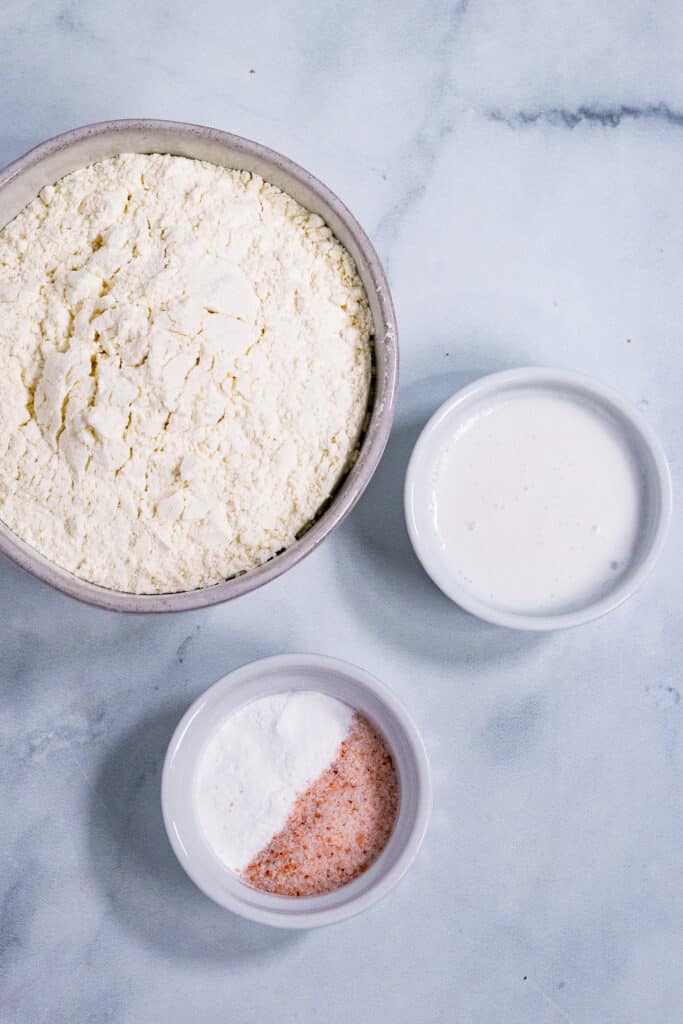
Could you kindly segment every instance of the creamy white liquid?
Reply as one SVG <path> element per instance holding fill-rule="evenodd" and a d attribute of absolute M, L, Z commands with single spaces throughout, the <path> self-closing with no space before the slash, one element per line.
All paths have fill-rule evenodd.
<path fill-rule="evenodd" d="M 640 522 L 641 484 L 636 463 L 626 443 L 607 416 L 577 400 L 550 393 L 521 392 L 484 406 L 458 428 L 437 459 L 433 479 L 432 507 L 435 527 L 443 554 L 462 583 L 480 599 L 504 609 L 530 613 L 556 612 L 581 606 L 605 593 L 628 567 L 636 545 Z"/>

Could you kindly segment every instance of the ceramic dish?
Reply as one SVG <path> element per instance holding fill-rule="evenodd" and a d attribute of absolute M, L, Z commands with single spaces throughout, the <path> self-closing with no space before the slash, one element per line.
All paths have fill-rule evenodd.
<path fill-rule="evenodd" d="M 431 806 L 431 789 L 429 767 L 422 739 L 407 713 L 389 689 L 364 670 L 338 660 L 315 655 L 281 655 L 248 664 L 218 681 L 196 700 L 182 718 L 169 745 L 162 775 L 162 809 L 168 836 L 181 865 L 201 890 L 224 908 L 261 923 L 284 928 L 306 928 L 339 922 L 368 908 L 392 889 L 411 865 L 421 845 L 427 827 Z M 201 833 L 192 796 L 198 761 L 209 737 L 225 716 L 259 697 L 292 690 L 314 690 L 341 700 L 367 717 L 383 735 L 393 756 L 400 787 L 399 807 L 391 837 L 376 861 L 354 881 L 328 894 L 310 897 L 282 897 L 252 888 L 219 862 Z"/>
<path fill-rule="evenodd" d="M 398 368 L 397 328 L 391 297 L 382 266 L 368 237 L 343 203 L 324 185 L 289 159 L 256 143 L 209 127 L 154 120 L 122 120 L 90 125 L 66 133 L 41 144 L 0 172 L 0 228 L 20 212 L 44 187 L 77 168 L 123 152 L 147 153 L 160 152 L 203 160 L 227 167 L 252 171 L 286 191 L 309 210 L 321 216 L 354 259 L 366 291 L 374 323 L 374 385 L 366 429 L 356 461 L 325 509 L 293 545 L 266 563 L 246 573 L 208 587 L 175 593 L 142 595 L 120 592 L 81 579 L 41 555 L 0 522 L 0 550 L 28 571 L 75 598 L 110 609 L 137 612 L 179 611 L 215 604 L 245 594 L 283 573 L 315 548 L 347 515 L 370 481 L 384 449 L 391 428 Z"/>
<path fill-rule="evenodd" d="M 440 407 L 426 425 L 415 447 L 408 467 L 405 485 L 405 511 L 408 530 L 415 551 L 426 571 L 445 594 L 468 612 L 495 624 L 525 630 L 550 630 L 575 626 L 600 617 L 615 608 L 632 595 L 651 571 L 662 549 L 670 519 L 672 499 L 670 473 L 661 445 L 654 432 L 638 412 L 612 390 L 579 374 L 555 369 L 527 368 L 494 374 L 483 378 L 456 393 Z M 437 457 L 459 426 L 481 409 L 515 393 L 530 391 L 573 399 L 587 406 L 601 416 L 607 417 L 637 468 L 641 491 L 638 535 L 632 555 L 627 566 L 605 593 L 581 607 L 545 614 L 526 614 L 485 602 L 466 585 L 451 561 L 444 557 L 435 526 L 431 495 Z"/>

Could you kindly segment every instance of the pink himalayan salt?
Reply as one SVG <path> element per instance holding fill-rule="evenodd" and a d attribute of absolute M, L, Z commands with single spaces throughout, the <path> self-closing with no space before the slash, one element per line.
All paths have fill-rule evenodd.
<path fill-rule="evenodd" d="M 368 868 L 383 850 L 391 834 L 398 807 L 399 785 L 392 757 L 383 738 L 365 718 L 355 713 L 350 733 L 343 742 L 337 759 L 298 799 L 285 826 L 242 872 L 243 879 L 258 889 L 286 896 L 312 896 L 332 891 L 348 883 Z"/>

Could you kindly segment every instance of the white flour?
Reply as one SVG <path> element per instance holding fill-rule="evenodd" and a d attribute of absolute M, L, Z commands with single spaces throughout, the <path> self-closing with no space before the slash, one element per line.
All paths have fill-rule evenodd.
<path fill-rule="evenodd" d="M 259 564 L 293 541 L 338 483 L 357 443 L 368 400 L 371 320 L 365 294 L 350 257 L 320 219 L 260 177 L 178 157 L 125 155 L 77 171 L 42 192 L 0 235 L 0 518 L 21 537 L 61 566 L 102 585 L 138 593 L 198 588 Z"/>
<path fill-rule="evenodd" d="M 330 766 L 350 729 L 354 711 L 344 703 L 316 692 L 305 691 L 284 693 L 258 699 L 227 718 L 208 742 L 199 762 L 194 788 L 194 800 L 199 823 L 207 840 L 217 856 L 227 867 L 238 871 L 244 868 L 284 826 L 298 796 Z"/>

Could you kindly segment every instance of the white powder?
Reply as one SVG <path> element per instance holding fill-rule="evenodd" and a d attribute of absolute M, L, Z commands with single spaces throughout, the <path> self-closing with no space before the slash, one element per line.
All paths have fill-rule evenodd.
<path fill-rule="evenodd" d="M 369 398 L 371 315 L 352 260 L 321 219 L 257 176 L 179 157 L 125 155 L 79 170 L 46 189 L 0 233 L 0 518 L 17 534 L 61 566 L 102 585 L 132 592 L 163 592 L 206 586 L 261 563 L 291 543 L 339 482 L 357 444 Z"/>
<path fill-rule="evenodd" d="M 354 710 L 341 702 L 317 692 L 285 692 L 256 700 L 228 717 L 209 740 L 199 762 L 194 788 L 195 805 L 200 827 L 217 857 L 229 868 L 240 872 L 284 826 L 298 796 L 331 765 L 351 727 Z"/>

